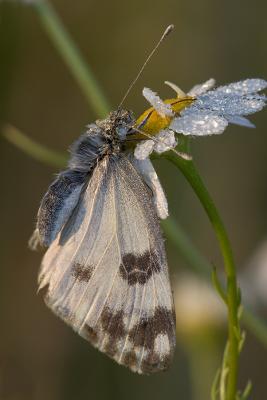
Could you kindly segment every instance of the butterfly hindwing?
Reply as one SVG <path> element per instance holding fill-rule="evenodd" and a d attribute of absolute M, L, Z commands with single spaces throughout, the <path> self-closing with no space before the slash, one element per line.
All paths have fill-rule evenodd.
<path fill-rule="evenodd" d="M 44 257 L 39 278 L 40 288 L 47 287 L 46 301 L 50 308 L 96 347 L 117 361 L 140 373 L 149 373 L 166 369 L 171 361 L 175 345 L 175 316 L 163 241 L 150 190 L 146 185 L 129 158 L 124 155 L 105 156 L 96 167 L 88 184 L 81 197 L 71 220 L 60 233 L 50 247 Z"/>

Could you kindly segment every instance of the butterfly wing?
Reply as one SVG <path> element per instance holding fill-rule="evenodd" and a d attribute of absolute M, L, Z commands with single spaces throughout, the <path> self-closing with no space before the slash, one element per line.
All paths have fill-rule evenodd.
<path fill-rule="evenodd" d="M 30 247 L 35 248 L 39 243 L 43 246 L 48 247 L 53 241 L 64 225 L 70 217 L 78 202 L 82 190 L 87 178 L 87 174 L 85 172 L 68 169 L 68 170 L 61 172 L 50 186 L 47 192 L 43 198 L 38 212 L 36 229 L 30 241 Z"/>
<path fill-rule="evenodd" d="M 54 240 L 71 216 L 77 204 L 83 189 L 90 176 L 91 172 L 94 168 L 98 160 L 106 151 L 106 144 L 100 128 L 95 124 L 90 124 L 87 128 L 86 132 L 82 135 L 71 145 L 70 149 L 71 157 L 68 164 L 68 169 L 60 173 L 54 181 L 49 187 L 47 192 L 43 198 L 38 212 L 36 228 L 29 244 L 32 249 L 36 248 L 38 244 L 48 247 Z"/>
<path fill-rule="evenodd" d="M 40 288 L 47 288 L 45 299 L 50 308 L 96 347 L 120 363 L 139 373 L 150 373 L 166 369 L 170 364 L 175 346 L 175 316 L 163 241 L 153 202 L 151 190 L 150 191 L 128 157 L 122 155 L 104 158 L 96 167 L 86 189 L 84 191 L 73 215 L 46 253 L 43 260 L 39 278 Z"/>

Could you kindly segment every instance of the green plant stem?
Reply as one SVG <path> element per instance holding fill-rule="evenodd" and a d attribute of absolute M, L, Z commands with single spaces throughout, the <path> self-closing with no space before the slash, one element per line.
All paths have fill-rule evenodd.
<path fill-rule="evenodd" d="M 164 156 L 176 166 L 179 168 L 193 189 L 204 208 L 209 218 L 217 237 L 220 247 L 224 262 L 225 271 L 227 279 L 227 292 L 228 314 L 229 355 L 228 359 L 229 369 L 227 383 L 226 400 L 234 400 L 237 390 L 238 362 L 239 355 L 238 346 L 238 338 L 237 333 L 240 331 L 238 317 L 238 306 L 239 308 L 238 291 L 235 267 L 232 251 L 229 239 L 221 218 L 213 202 L 192 161 L 186 161 L 181 158 L 176 156 L 174 152 L 167 152 Z"/>
<path fill-rule="evenodd" d="M 6 123 L 1 129 L 2 134 L 8 141 L 27 154 L 33 158 L 39 161 L 48 165 L 53 166 L 60 168 L 66 165 L 67 161 L 67 154 L 62 153 L 51 150 L 29 138 L 29 137 L 13 126 Z"/>
<path fill-rule="evenodd" d="M 77 47 L 62 23 L 51 4 L 48 0 L 36 0 L 31 3 L 38 15 L 43 26 L 43 27 L 58 51 L 61 55 L 79 85 L 81 90 L 86 97 L 88 102 L 92 107 L 96 113 L 97 116 L 104 118 L 111 109 L 93 73 L 83 58 Z"/>

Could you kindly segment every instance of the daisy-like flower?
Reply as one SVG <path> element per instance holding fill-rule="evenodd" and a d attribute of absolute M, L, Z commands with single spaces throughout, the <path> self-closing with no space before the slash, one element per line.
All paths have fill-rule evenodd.
<path fill-rule="evenodd" d="M 258 93 L 267 87 L 267 82 L 262 79 L 248 79 L 223 86 L 213 89 L 215 82 L 214 78 L 203 83 L 195 86 L 186 94 L 178 87 L 174 84 L 169 82 L 164 82 L 176 91 L 177 97 L 173 99 L 163 100 L 154 92 L 150 89 L 146 88 L 143 89 L 143 94 L 146 99 L 152 106 L 149 110 L 145 111 L 137 121 L 136 126 L 137 131 L 142 132 L 148 136 L 153 134 L 153 138 L 142 142 L 137 145 L 135 151 L 135 157 L 139 160 L 145 160 L 154 150 L 158 153 L 162 153 L 176 147 L 178 141 L 175 135 L 176 133 L 195 137 L 216 134 L 221 134 L 226 128 L 229 123 L 235 124 L 251 128 L 256 126 L 245 117 L 261 110 L 266 104 L 266 96 Z"/>

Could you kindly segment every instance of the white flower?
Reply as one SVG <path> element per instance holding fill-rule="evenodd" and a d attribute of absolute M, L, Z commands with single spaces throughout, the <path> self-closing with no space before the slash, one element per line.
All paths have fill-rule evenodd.
<path fill-rule="evenodd" d="M 179 115 L 174 115 L 170 105 L 165 103 L 159 96 L 148 88 L 144 88 L 143 95 L 155 109 L 161 117 L 172 117 L 171 121 L 168 127 L 153 138 L 136 146 L 135 155 L 136 159 L 143 159 L 147 157 L 154 151 L 161 153 L 175 147 L 177 143 L 174 136 L 174 133 L 192 136 L 203 136 L 222 133 L 229 123 L 235 124 L 251 128 L 255 126 L 245 116 L 249 115 L 261 110 L 266 104 L 266 95 L 257 93 L 267 87 L 267 81 L 260 79 L 248 79 L 212 89 L 215 83 L 214 78 L 195 86 L 186 95 L 196 99 L 179 113 Z M 176 90 L 179 100 L 186 96 L 177 86 L 169 82 L 164 82 Z"/>
<path fill-rule="evenodd" d="M 177 140 L 176 140 L 174 132 L 167 129 L 161 131 L 156 135 L 155 140 L 155 141 L 150 139 L 143 142 L 137 144 L 134 154 L 136 159 L 143 160 L 145 159 L 154 151 L 160 154 L 171 149 L 176 147 L 177 145 Z"/>

